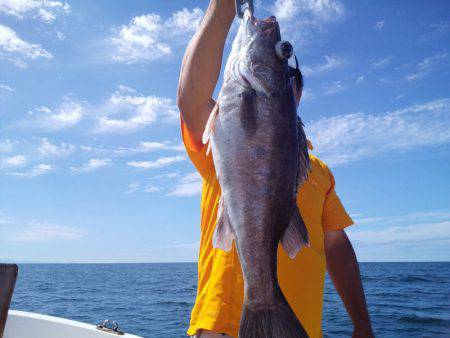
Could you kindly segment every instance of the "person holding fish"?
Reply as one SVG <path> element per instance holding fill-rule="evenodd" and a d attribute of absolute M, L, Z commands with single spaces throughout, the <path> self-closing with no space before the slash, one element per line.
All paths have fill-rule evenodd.
<path fill-rule="evenodd" d="M 196 301 L 192 311 L 188 335 L 199 337 L 321 337 L 322 308 L 325 271 L 327 270 L 354 325 L 353 337 L 373 337 L 372 330 L 355 253 L 344 229 L 353 223 L 336 194 L 334 176 L 324 162 L 308 152 L 313 147 L 307 140 L 297 110 L 302 94 L 303 80 L 299 67 L 288 67 L 288 59 L 292 57 L 293 49 L 289 42 L 281 40 L 279 27 L 275 17 L 259 20 L 253 16 L 252 6 L 244 12 L 242 21 L 225 68 L 223 85 L 216 102 L 212 97 L 219 77 L 225 41 L 234 18 L 236 9 L 234 0 L 211 0 L 200 27 L 186 49 L 181 69 L 177 100 L 181 115 L 181 131 L 187 153 L 203 179 L 201 207 L 201 235 L 198 265 L 198 288 Z"/>

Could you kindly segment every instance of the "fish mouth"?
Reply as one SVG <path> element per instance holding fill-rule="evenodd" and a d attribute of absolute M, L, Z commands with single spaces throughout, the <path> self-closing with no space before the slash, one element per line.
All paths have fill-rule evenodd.
<path fill-rule="evenodd" d="M 275 16 L 271 16 L 267 18 L 260 20 L 256 20 L 254 24 L 259 29 L 261 33 L 268 35 L 269 35 L 275 30 L 277 26 L 277 22 Z"/>
<path fill-rule="evenodd" d="M 267 18 L 263 19 L 258 19 L 251 14 L 250 11 L 246 10 L 245 13 L 246 19 L 253 24 L 253 26 L 257 28 L 260 32 L 266 35 L 271 35 L 278 26 L 278 23 L 275 16 L 271 16 Z"/>

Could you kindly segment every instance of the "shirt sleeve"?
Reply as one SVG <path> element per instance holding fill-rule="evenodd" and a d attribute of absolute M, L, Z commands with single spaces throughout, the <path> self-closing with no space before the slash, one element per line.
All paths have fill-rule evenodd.
<path fill-rule="evenodd" d="M 322 220 L 322 224 L 324 232 L 330 231 L 341 230 L 353 224 L 355 224 L 346 211 L 335 190 L 335 180 L 333 175 L 327 166 L 327 168 L 330 178 L 330 186 L 327 192 L 324 203 L 323 207 Z"/>
<path fill-rule="evenodd" d="M 206 152 L 208 147 L 202 144 L 200 145 L 194 141 L 194 138 L 181 117 L 180 115 L 181 131 L 182 139 L 188 155 L 190 159 L 202 177 L 206 177 L 208 173 L 213 167 L 212 153 L 210 152 L 207 156 Z"/>

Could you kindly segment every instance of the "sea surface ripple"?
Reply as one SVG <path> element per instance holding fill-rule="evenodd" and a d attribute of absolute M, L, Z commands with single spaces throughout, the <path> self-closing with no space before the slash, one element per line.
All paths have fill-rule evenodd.
<path fill-rule="evenodd" d="M 35 312 L 72 319 L 92 324 L 97 324 L 104 319 L 115 319 L 125 331 L 146 337 L 185 337 L 191 309 L 196 296 L 197 268 L 196 263 L 156 263 L 154 264 L 24 264 L 19 266 L 20 272 L 12 302 L 11 309 Z M 361 271 L 370 313 L 376 337 L 450 337 L 450 263 L 361 263 Z M 344 308 L 328 277 L 325 284 L 323 326 L 324 337 L 351 337 L 352 327 Z"/>

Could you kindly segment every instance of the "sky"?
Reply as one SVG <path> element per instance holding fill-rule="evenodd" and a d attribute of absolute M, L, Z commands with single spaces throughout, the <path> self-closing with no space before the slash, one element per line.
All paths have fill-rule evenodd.
<path fill-rule="evenodd" d="M 175 0 L 89 1 L 0 0 L 0 260 L 19 262 L 161 262 L 196 261 L 200 234 L 200 178 L 186 156 L 180 137 L 176 92 L 181 60 L 185 47 L 200 23 L 208 2 Z M 347 230 L 360 261 L 449 261 L 450 254 L 450 3 L 446 1 L 405 1 L 277 0 L 256 2 L 255 13 L 258 18 L 275 14 L 280 22 L 283 38 L 291 42 L 300 61 L 305 80 L 304 94 L 299 109 L 315 154 L 327 163 L 335 175 L 337 192 L 355 224 Z M 238 23 L 236 18 L 225 46 L 225 63 Z"/>

